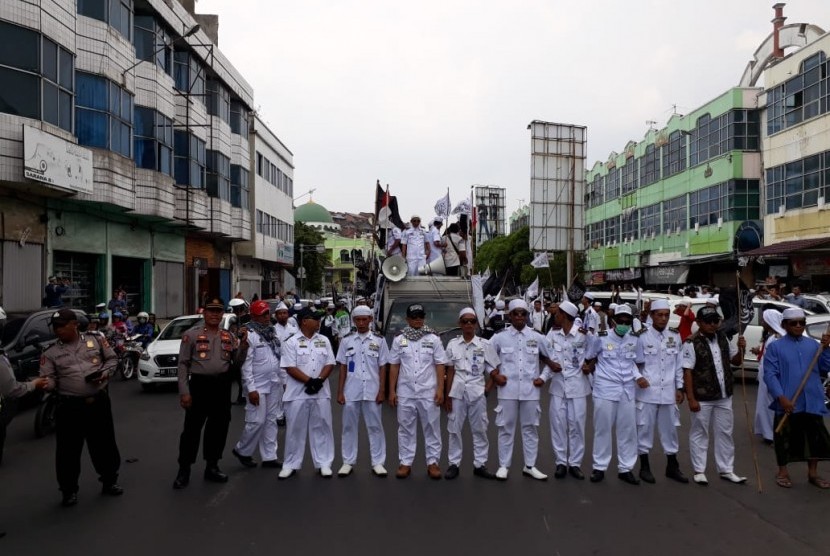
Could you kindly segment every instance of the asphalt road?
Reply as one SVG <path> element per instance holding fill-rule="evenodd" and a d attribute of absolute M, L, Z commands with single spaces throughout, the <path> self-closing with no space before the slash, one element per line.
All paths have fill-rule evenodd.
<path fill-rule="evenodd" d="M 710 466 L 708 487 L 671 483 L 659 473 L 657 485 L 630 486 L 616 479 L 615 460 L 603 484 L 568 479 L 539 482 L 520 476 L 521 448 L 517 441 L 513 470 L 507 483 L 489 482 L 472 476 L 470 459 L 462 463 L 462 475 L 453 482 L 428 480 L 421 445 L 409 480 L 377 479 L 370 473 L 365 432 L 361 430 L 360 463 L 351 477 L 326 480 L 314 474 L 308 454 L 301 473 L 288 481 L 277 481 L 275 469 L 244 469 L 229 453 L 242 425 L 243 407 L 234 405 L 232 426 L 223 467 L 232 477 L 226 485 L 205 483 L 197 466 L 189 489 L 172 491 L 178 436 L 183 418 L 174 389 L 144 394 L 136 383 L 116 382 L 111 386 L 118 441 L 123 459 L 121 482 L 127 493 L 121 498 L 102 497 L 88 455 L 84 455 L 79 506 L 61 509 L 53 470 L 54 438 L 34 439 L 32 410 L 20 414 L 10 426 L 4 463 L 0 467 L 0 528 L 9 534 L 0 540 L 0 555 L 70 554 L 164 555 L 197 551 L 201 555 L 224 554 L 476 554 L 522 555 L 641 554 L 828 554 L 830 537 L 825 515 L 830 495 L 807 484 L 804 467 L 791 469 L 795 487 L 787 491 L 772 483 L 775 467 L 773 450 L 757 443 L 764 493 L 758 493 L 739 386 L 735 401 L 737 458 L 735 471 L 752 478 L 746 486 L 720 481 Z M 383 414 L 388 442 L 387 468 L 394 474 L 397 449 L 394 411 L 386 407 Z M 554 467 L 547 424 L 540 428 L 540 456 L 537 466 L 551 475 Z M 691 475 L 687 450 L 688 412 L 684 405 L 680 461 L 685 472 Z M 495 428 L 491 425 L 490 470 L 496 469 Z M 339 408 L 335 408 L 336 470 L 339 466 Z M 663 470 L 664 459 L 657 448 L 652 456 L 653 468 Z M 756 385 L 747 385 L 748 396 L 754 401 Z M 583 471 L 590 472 L 590 444 Z M 543 397 L 543 418 L 547 419 L 547 396 Z"/>

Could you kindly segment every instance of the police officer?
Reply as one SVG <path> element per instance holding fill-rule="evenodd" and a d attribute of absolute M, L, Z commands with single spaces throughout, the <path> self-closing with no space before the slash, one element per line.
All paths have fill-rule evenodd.
<path fill-rule="evenodd" d="M 474 475 L 486 479 L 496 479 L 486 466 L 489 449 L 489 442 L 487 436 L 488 421 L 485 394 L 486 385 L 485 377 L 499 365 L 498 357 L 488 341 L 476 335 L 477 318 L 474 310 L 468 306 L 459 312 L 459 323 L 462 335 L 453 339 L 448 343 L 446 351 L 448 357 L 445 404 L 448 414 L 448 455 L 449 465 L 444 478 L 451 480 L 458 477 L 463 448 L 461 434 L 465 420 L 469 420 L 473 443 L 473 453 Z"/>
<path fill-rule="evenodd" d="M 184 488 L 189 485 L 191 465 L 196 461 L 201 435 L 204 427 L 204 442 L 203 453 L 206 464 L 204 475 L 205 480 L 222 483 L 227 482 L 228 476 L 219 469 L 218 464 L 225 446 L 230 419 L 230 395 L 231 387 L 230 364 L 237 354 L 237 339 L 229 332 L 220 328 L 225 305 L 220 298 L 212 298 L 204 305 L 204 324 L 189 329 L 182 337 L 178 362 L 178 382 L 181 406 L 185 411 L 184 427 L 180 437 L 178 462 L 179 469 L 173 485 L 176 490 Z M 240 348 L 247 347 L 247 332 L 243 332 Z"/>
<path fill-rule="evenodd" d="M 279 372 L 279 365 L 281 344 L 270 319 L 270 308 L 267 302 L 259 300 L 252 303 L 250 309 L 251 319 L 247 324 L 248 353 L 241 367 L 241 375 L 248 402 L 245 409 L 245 427 L 241 437 L 232 452 L 245 467 L 255 467 L 256 463 L 251 455 L 258 448 L 261 456 L 263 467 L 281 467 L 277 455 L 277 424 L 278 396 L 282 391 L 282 384 Z"/>
<path fill-rule="evenodd" d="M 110 399 L 107 388 L 108 380 L 117 366 L 117 356 L 104 338 L 98 335 L 86 335 L 79 333 L 77 315 L 71 309 L 61 309 L 52 315 L 50 322 L 58 339 L 41 357 L 40 375 L 48 380 L 48 389 L 57 391 L 58 403 L 56 410 L 56 468 L 59 487 L 63 494 L 62 505 L 68 507 L 77 504 L 78 480 L 80 473 L 80 459 L 83 446 L 86 441 L 93 464 L 103 485 L 102 494 L 118 496 L 124 493 L 117 482 L 120 465 L 120 454 L 116 444 Z"/>
<path fill-rule="evenodd" d="M 330 387 L 327 380 L 334 367 L 335 359 L 328 339 L 318 333 L 320 314 L 310 308 L 305 308 L 297 316 L 300 326 L 300 333 L 288 339 L 283 346 L 281 366 L 289 375 L 284 396 L 284 402 L 287 420 L 285 460 L 278 479 L 287 479 L 302 467 L 307 435 L 309 440 L 313 462 L 323 478 L 332 477 L 331 467 L 334 457 Z"/>
<path fill-rule="evenodd" d="M 385 477 L 387 472 L 384 466 L 386 457 L 385 437 L 381 416 L 381 405 L 385 398 L 386 368 L 388 361 L 388 350 L 386 342 L 383 337 L 371 331 L 372 311 L 368 306 L 358 306 L 351 312 L 357 331 L 348 335 L 341 341 L 336 359 L 340 366 L 338 397 L 338 403 L 344 406 L 343 413 L 342 446 L 343 465 L 338 472 L 339 477 L 349 476 L 356 462 L 358 450 L 358 425 L 362 414 L 368 433 L 371 457 L 372 471 L 376 476 Z"/>

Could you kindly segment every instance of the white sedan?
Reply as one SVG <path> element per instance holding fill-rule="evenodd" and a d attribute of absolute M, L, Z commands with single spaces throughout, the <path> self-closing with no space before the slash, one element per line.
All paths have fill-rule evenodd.
<path fill-rule="evenodd" d="M 178 356 L 182 337 L 186 331 L 195 326 L 203 324 L 204 320 L 202 316 L 197 314 L 178 317 L 169 322 L 161 331 L 158 337 L 151 342 L 141 356 L 139 362 L 138 380 L 145 391 L 151 390 L 158 384 L 177 382 Z M 226 329 L 233 314 L 227 313 L 223 317 L 221 326 Z"/>

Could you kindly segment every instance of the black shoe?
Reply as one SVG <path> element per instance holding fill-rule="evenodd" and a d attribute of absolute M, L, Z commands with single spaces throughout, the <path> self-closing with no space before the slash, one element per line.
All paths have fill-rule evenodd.
<path fill-rule="evenodd" d="M 445 473 L 445 479 L 450 480 L 457 478 L 459 474 L 459 469 L 457 465 L 451 464 L 447 469 Z"/>
<path fill-rule="evenodd" d="M 593 469 L 590 478 L 590 482 L 596 483 L 600 482 L 604 480 L 605 473 L 604 471 Z"/>
<path fill-rule="evenodd" d="M 648 454 L 640 454 L 640 466 L 639 477 L 645 482 L 653 485 L 656 481 L 650 469 L 649 457 Z"/>
<path fill-rule="evenodd" d="M 277 468 L 281 469 L 282 468 L 282 464 L 283 463 L 278 460 L 265 460 L 261 462 L 261 466 L 264 468 Z"/>
<path fill-rule="evenodd" d="M 236 400 L 236 404 L 239 405 L 245 405 L 246 403 L 246 398 L 242 396 L 239 396 Z"/>
<path fill-rule="evenodd" d="M 257 466 L 257 462 L 250 456 L 245 456 L 241 454 L 235 448 L 232 449 L 232 453 L 240 462 L 243 466 L 250 468 Z"/>
<path fill-rule="evenodd" d="M 277 419 L 277 425 L 280 427 L 285 427 L 286 423 L 286 419 L 283 415 L 283 417 Z"/>
<path fill-rule="evenodd" d="M 633 485 L 639 485 L 640 482 L 634 475 L 631 471 L 618 474 L 618 478 L 624 482 Z"/>
<path fill-rule="evenodd" d="M 112 496 L 120 496 L 124 494 L 124 490 L 121 486 L 116 483 L 110 483 L 112 484 L 107 484 L 102 487 L 101 493 L 105 495 Z"/>
<path fill-rule="evenodd" d="M 567 468 L 565 465 L 561 464 L 557 464 L 553 476 L 557 479 L 561 479 L 565 477 L 567 473 Z"/>
<path fill-rule="evenodd" d="M 190 477 L 190 468 L 180 468 L 174 481 L 173 486 L 174 489 L 181 489 L 185 488 L 189 485 Z"/>
<path fill-rule="evenodd" d="M 571 466 L 568 471 L 570 475 L 574 478 L 578 480 L 584 480 L 585 478 L 584 474 L 578 466 Z"/>
<path fill-rule="evenodd" d="M 676 454 L 667 456 L 667 465 L 665 474 L 667 478 L 669 478 L 681 483 L 685 484 L 689 483 L 689 479 L 683 474 L 679 467 L 679 464 L 677 460 Z"/>
<path fill-rule="evenodd" d="M 70 507 L 74 506 L 78 503 L 78 499 L 77 492 L 65 492 L 62 497 L 61 506 L 66 507 Z"/>
<path fill-rule="evenodd" d="M 486 466 L 483 466 L 474 468 L 473 475 L 482 478 L 490 480 L 496 479 L 496 476 L 487 469 Z"/>
<path fill-rule="evenodd" d="M 218 465 L 214 464 L 209 464 L 206 468 L 204 474 L 204 479 L 211 482 L 222 483 L 226 483 L 228 480 L 228 476 L 219 469 Z"/>

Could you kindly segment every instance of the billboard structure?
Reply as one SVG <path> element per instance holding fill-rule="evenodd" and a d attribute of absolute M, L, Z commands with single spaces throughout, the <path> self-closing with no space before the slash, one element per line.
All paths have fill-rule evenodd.
<path fill-rule="evenodd" d="M 506 189 L 502 187 L 488 186 L 474 186 L 474 206 L 476 214 L 476 227 L 475 232 L 476 248 L 485 242 L 493 238 L 505 235 L 505 209 Z"/>
<path fill-rule="evenodd" d="M 563 251 L 567 253 L 569 279 L 573 277 L 573 252 L 584 250 L 584 212 L 585 168 L 587 130 L 585 126 L 552 123 L 535 120 L 527 126 L 531 133 L 530 235 L 529 246 L 533 253 Z"/>

